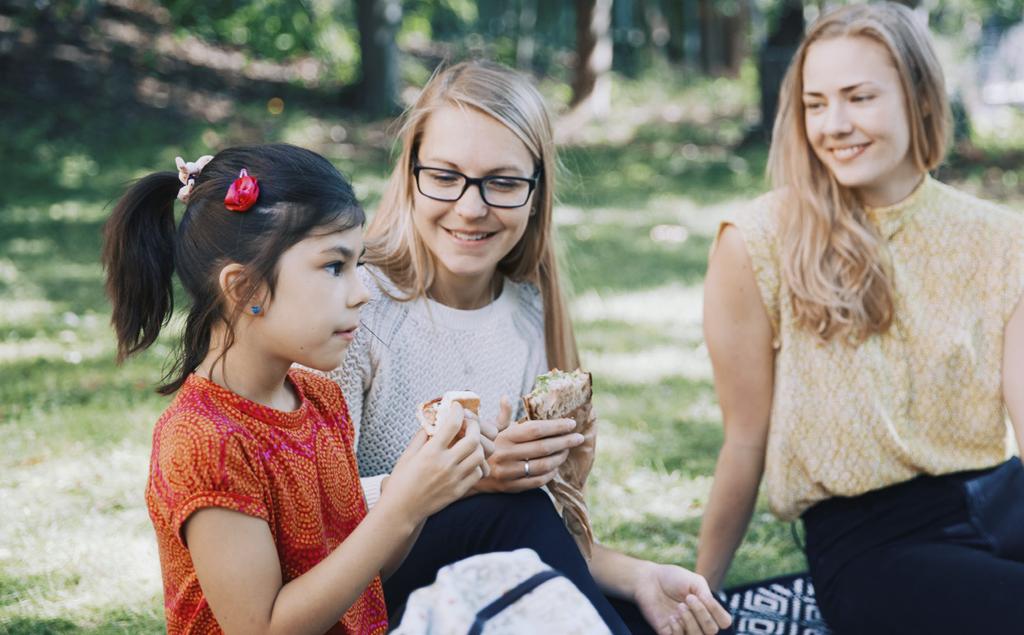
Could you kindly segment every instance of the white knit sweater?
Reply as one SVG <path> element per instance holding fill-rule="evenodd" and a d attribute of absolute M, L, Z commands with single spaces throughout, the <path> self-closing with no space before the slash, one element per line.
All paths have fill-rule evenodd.
<path fill-rule="evenodd" d="M 341 367 L 328 375 L 341 386 L 354 424 L 358 465 L 368 505 L 373 506 L 380 497 L 380 482 L 389 473 L 419 427 L 415 413 L 417 405 L 451 390 L 471 390 L 481 395 L 481 418 L 493 420 L 497 416 L 500 396 L 506 395 L 521 417 L 521 397 L 532 389 L 536 376 L 548 370 L 544 344 L 542 299 L 534 285 L 504 281 L 501 294 L 493 303 L 476 310 L 457 310 L 425 298 L 404 302 L 396 301 L 384 289 L 399 297 L 405 296 L 379 270 L 369 266 L 359 271 L 372 297 L 361 313 L 361 325 Z"/>

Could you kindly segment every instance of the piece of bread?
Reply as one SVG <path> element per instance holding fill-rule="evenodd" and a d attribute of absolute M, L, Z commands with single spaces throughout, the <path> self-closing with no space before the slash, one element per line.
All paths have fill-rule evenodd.
<path fill-rule="evenodd" d="M 428 436 L 433 436 L 437 430 L 437 419 L 440 413 L 448 410 L 453 402 L 458 402 L 466 411 L 470 411 L 479 416 L 480 396 L 471 391 L 448 391 L 441 397 L 424 402 L 417 409 L 417 418 Z M 454 439 L 453 443 L 464 436 L 466 428 L 465 420 Z"/>

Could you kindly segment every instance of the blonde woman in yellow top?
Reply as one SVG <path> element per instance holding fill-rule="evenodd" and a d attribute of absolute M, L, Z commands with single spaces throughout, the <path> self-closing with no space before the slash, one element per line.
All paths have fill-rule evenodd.
<path fill-rule="evenodd" d="M 762 477 L 773 512 L 783 520 L 803 519 L 809 567 L 824 618 L 841 634 L 1019 632 L 1024 622 L 1024 474 L 1011 449 L 1024 444 L 1024 228 L 1021 217 L 935 181 L 927 174 L 943 160 L 951 124 L 943 76 L 922 19 L 904 6 L 884 3 L 844 7 L 822 17 L 808 32 L 785 79 L 768 162 L 775 189 L 724 222 L 711 255 L 705 290 L 705 333 L 726 431 L 701 532 L 697 569 L 718 588 L 747 528 Z"/>

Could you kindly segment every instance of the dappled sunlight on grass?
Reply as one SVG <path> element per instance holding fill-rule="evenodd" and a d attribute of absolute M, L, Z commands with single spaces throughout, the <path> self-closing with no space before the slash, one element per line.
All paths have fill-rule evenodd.
<path fill-rule="evenodd" d="M 0 525 L 0 564 L 6 578 L 31 580 L 26 588 L 5 585 L 4 600 L 0 609 L 0 621 L 21 618 L 64 618 L 73 615 L 86 625 L 103 620 L 102 615 L 115 606 L 153 619 L 161 588 L 156 548 L 144 505 L 139 504 L 146 478 L 149 449 L 140 443 L 121 442 L 103 449 L 73 444 L 66 446 L 60 455 L 19 466 L 18 470 L 5 470 L 0 483 L 0 496 L 5 502 L 5 522 Z"/>
<path fill-rule="evenodd" d="M 610 380 L 623 384 L 645 384 L 659 381 L 671 377 L 680 377 L 691 380 L 710 380 L 711 370 L 705 354 L 702 359 L 699 353 L 693 354 L 678 347 L 658 347 L 619 353 L 591 353 L 586 355 L 586 364 L 591 372 L 598 373 Z"/>
<path fill-rule="evenodd" d="M 573 315 L 576 320 L 583 323 L 599 320 L 618 320 L 622 322 L 665 327 L 675 337 L 699 338 L 702 312 L 702 291 L 700 285 L 686 286 L 674 282 L 662 286 L 637 288 L 631 292 L 600 292 L 592 290 L 579 294 L 573 301 Z"/>

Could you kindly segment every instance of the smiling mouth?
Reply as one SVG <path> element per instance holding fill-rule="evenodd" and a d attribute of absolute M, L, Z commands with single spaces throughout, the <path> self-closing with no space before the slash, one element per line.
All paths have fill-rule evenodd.
<path fill-rule="evenodd" d="M 451 236 L 460 241 L 473 242 L 477 242 L 488 239 L 496 234 L 498 232 L 463 232 L 452 230 L 445 228 L 445 231 Z"/>
<path fill-rule="evenodd" d="M 871 143 L 864 143 L 838 148 L 833 148 L 829 150 L 835 158 L 841 161 L 847 161 L 855 158 L 862 154 Z"/>

